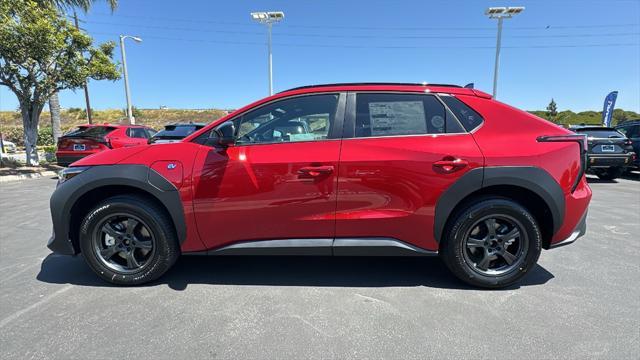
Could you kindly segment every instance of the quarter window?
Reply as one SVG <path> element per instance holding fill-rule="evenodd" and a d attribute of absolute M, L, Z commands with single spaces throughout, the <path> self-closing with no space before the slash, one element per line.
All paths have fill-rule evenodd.
<path fill-rule="evenodd" d="M 441 98 L 443 102 L 447 105 L 460 121 L 462 125 L 467 131 L 471 131 L 480 125 L 484 120 L 481 115 L 458 99 L 452 96 L 442 96 Z"/>
<path fill-rule="evenodd" d="M 355 137 L 369 137 L 449 133 L 458 133 L 463 131 L 459 123 L 437 98 L 433 95 L 413 94 L 393 94 L 371 93 L 362 93 L 357 95 L 356 104 Z"/>
<path fill-rule="evenodd" d="M 338 94 L 324 94 L 291 98 L 269 104 L 246 114 L 235 120 L 237 129 L 236 144 L 241 145 L 267 143 L 311 141 L 318 141 L 327 139 L 335 114 L 338 102 Z"/>

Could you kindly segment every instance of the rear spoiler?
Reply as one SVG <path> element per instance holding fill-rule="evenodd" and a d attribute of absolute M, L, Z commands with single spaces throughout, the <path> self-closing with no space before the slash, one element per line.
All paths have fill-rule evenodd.
<path fill-rule="evenodd" d="M 578 143 L 579 147 L 580 155 L 580 171 L 574 182 L 571 189 L 571 193 L 573 193 L 577 187 L 580 181 L 584 175 L 586 171 L 587 163 L 587 135 L 573 134 L 569 134 L 567 135 L 562 135 L 540 136 L 537 139 L 538 142 L 574 142 Z"/>

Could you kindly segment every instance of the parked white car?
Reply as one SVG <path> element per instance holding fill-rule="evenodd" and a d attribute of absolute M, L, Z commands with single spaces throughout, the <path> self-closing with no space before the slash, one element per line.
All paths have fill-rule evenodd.
<path fill-rule="evenodd" d="M 17 148 L 15 144 L 15 143 L 5 140 L 3 140 L 2 143 L 4 146 L 4 152 L 2 148 L 0 148 L 0 152 L 9 153 L 15 153 Z"/>

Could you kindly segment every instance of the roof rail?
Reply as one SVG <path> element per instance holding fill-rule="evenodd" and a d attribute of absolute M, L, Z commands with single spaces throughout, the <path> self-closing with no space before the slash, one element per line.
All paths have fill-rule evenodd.
<path fill-rule="evenodd" d="M 449 87 L 462 88 L 460 85 L 446 84 L 416 83 L 384 82 L 354 82 L 352 83 L 335 83 L 323 84 L 309 85 L 292 88 L 280 92 L 278 93 L 282 93 L 290 91 L 303 89 L 317 87 L 323 87 L 346 86 L 365 86 L 386 85 L 409 86 L 426 86 L 445 87 Z"/>

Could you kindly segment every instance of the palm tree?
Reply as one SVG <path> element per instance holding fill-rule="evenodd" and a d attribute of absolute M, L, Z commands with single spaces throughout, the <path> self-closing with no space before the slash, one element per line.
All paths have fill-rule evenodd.
<path fill-rule="evenodd" d="M 86 12 L 97 1 L 93 0 L 36 0 L 43 5 L 51 5 L 56 7 L 62 10 L 73 8 L 79 8 Z M 108 3 L 112 11 L 116 9 L 118 4 L 118 0 L 102 0 Z"/>
<path fill-rule="evenodd" d="M 56 92 L 51 95 L 49 102 L 49 106 L 54 144 L 57 144 L 58 139 L 61 135 L 61 120 L 60 115 L 61 111 L 58 93 Z M 61 12 L 70 8 L 79 8 L 86 12 L 96 1 L 92 0 L 37 0 L 41 5 L 57 7 Z M 103 0 L 108 3 L 112 11 L 116 10 L 118 0 Z M 90 112 L 90 109 L 86 110 Z"/>

